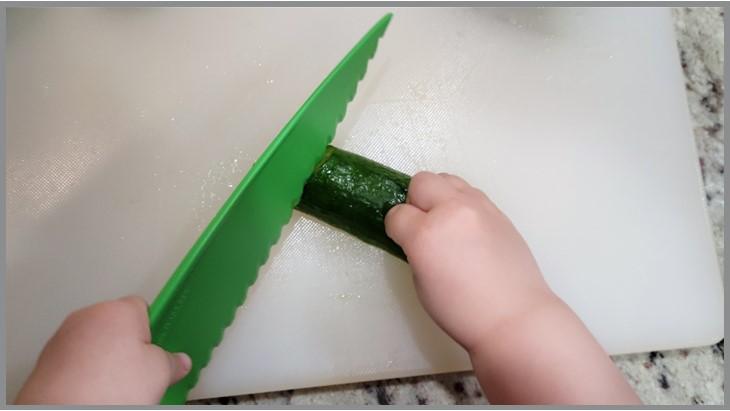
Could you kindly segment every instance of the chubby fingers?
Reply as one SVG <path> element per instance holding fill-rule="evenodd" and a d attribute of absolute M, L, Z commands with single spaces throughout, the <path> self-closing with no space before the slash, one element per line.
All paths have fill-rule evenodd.
<path fill-rule="evenodd" d="M 407 202 L 415 206 L 424 211 L 429 211 L 437 205 L 454 197 L 458 194 L 457 188 L 444 176 L 425 171 L 420 172 L 413 176 L 409 185 Z"/>
<path fill-rule="evenodd" d="M 447 181 L 455 188 L 462 191 L 472 187 L 464 180 L 462 178 L 448 173 L 443 172 L 437 174 Z"/>
<path fill-rule="evenodd" d="M 397 205 L 390 209 L 385 218 L 386 234 L 402 247 L 407 248 L 407 245 L 424 223 L 428 212 L 439 204 L 459 196 L 462 191 L 470 187 L 465 181 L 458 177 L 445 173 L 436 174 L 431 172 L 424 171 L 416 174 L 411 178 L 406 203 Z"/>
<path fill-rule="evenodd" d="M 422 225 L 426 217 L 426 212 L 411 204 L 403 203 L 395 206 L 390 209 L 386 215 L 385 220 L 385 224 L 386 234 L 401 247 L 406 247 L 406 245 L 415 234 L 416 230 Z"/>
<path fill-rule="evenodd" d="M 411 178 L 406 203 L 397 205 L 390 209 L 385 218 L 386 234 L 404 249 L 408 249 L 408 244 L 425 222 L 428 212 L 440 204 L 453 199 L 461 197 L 474 189 L 466 181 L 459 177 L 446 173 L 435 173 L 424 171 L 418 173 Z"/>

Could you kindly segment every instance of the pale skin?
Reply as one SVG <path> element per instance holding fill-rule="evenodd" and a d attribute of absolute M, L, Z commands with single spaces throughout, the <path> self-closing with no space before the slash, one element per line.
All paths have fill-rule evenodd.
<path fill-rule="evenodd" d="M 469 353 L 476 375 L 491 404 L 641 404 L 639 399 L 606 353 L 572 310 L 551 291 L 526 243 L 510 221 L 485 194 L 454 175 L 422 172 L 412 177 L 406 202 L 391 209 L 386 217 L 386 230 L 389 236 L 404 249 L 414 274 L 414 282 L 421 302 L 434 321 Z"/>
<path fill-rule="evenodd" d="M 640 404 L 639 399 L 605 352 L 573 311 L 552 292 L 545 281 L 527 245 L 510 221 L 483 193 L 455 175 L 420 172 L 412 178 L 406 203 L 390 209 L 385 222 L 387 234 L 404 249 L 414 274 L 414 282 L 421 302 L 436 323 L 469 353 L 477 377 L 490 402 L 494 404 Z M 189 356 L 169 353 L 151 343 L 146 303 L 139 297 L 126 298 L 97 304 L 71 314 L 44 348 L 33 371 L 15 400 L 20 404 L 157 404 L 167 387 L 185 376 L 191 367 Z"/>
<path fill-rule="evenodd" d="M 185 376 L 191 367 L 190 357 L 183 353 L 172 354 L 150 343 L 151 339 L 146 302 L 138 297 L 126 297 L 121 299 L 99 303 L 70 314 L 44 348 L 34 369 L 15 400 L 19 404 L 68 404 L 108 405 L 120 404 L 141 405 L 158 404 L 167 387 Z"/>

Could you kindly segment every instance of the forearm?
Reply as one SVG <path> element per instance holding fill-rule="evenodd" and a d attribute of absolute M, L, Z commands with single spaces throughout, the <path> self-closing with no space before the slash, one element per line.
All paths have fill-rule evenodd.
<path fill-rule="evenodd" d="M 556 297 L 551 302 L 536 307 L 506 321 L 483 338 L 478 345 L 469 349 L 475 372 L 491 403 L 576 404 L 639 404 L 640 401 L 610 358 L 571 309 Z"/>

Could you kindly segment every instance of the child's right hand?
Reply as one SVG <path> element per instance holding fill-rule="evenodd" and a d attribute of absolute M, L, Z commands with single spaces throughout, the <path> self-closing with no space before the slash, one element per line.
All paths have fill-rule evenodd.
<path fill-rule="evenodd" d="M 546 305 L 556 303 L 556 298 L 543 279 L 539 269 L 527 245 L 510 221 L 482 192 L 474 188 L 459 177 L 443 173 L 420 172 L 413 177 L 409 187 L 408 202 L 393 207 L 386 217 L 385 224 L 388 235 L 403 248 L 415 273 L 414 282 L 423 305 L 436 322 L 454 339 L 468 350 L 472 349 L 503 323 Z"/>
<path fill-rule="evenodd" d="M 409 187 L 407 203 L 394 206 L 386 216 L 385 224 L 388 235 L 402 247 L 414 272 L 414 281 L 421 302 L 437 324 L 468 351 L 476 374 L 491 403 L 626 404 L 636 404 L 641 402 L 608 356 L 578 317 L 548 287 L 526 243 L 506 216 L 480 191 L 454 175 L 420 172 L 413 177 Z"/>

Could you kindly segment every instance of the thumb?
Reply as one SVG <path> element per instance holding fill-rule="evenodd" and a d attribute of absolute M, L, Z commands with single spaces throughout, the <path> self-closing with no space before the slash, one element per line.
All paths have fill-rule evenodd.
<path fill-rule="evenodd" d="M 173 353 L 165 352 L 167 357 L 170 368 L 170 385 L 171 385 L 179 381 L 186 376 L 189 372 L 192 366 L 192 362 L 190 358 L 187 354 L 181 352 L 179 353 Z"/>

